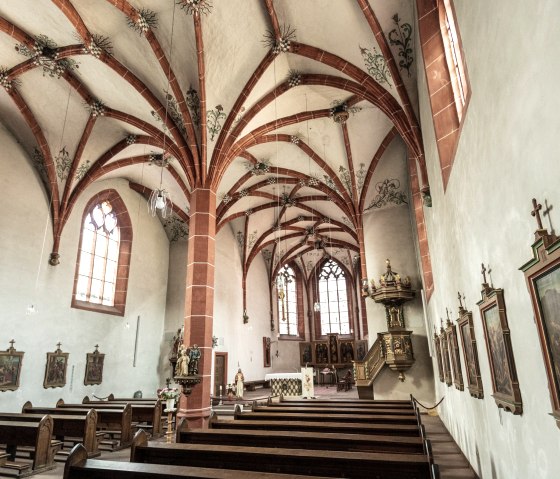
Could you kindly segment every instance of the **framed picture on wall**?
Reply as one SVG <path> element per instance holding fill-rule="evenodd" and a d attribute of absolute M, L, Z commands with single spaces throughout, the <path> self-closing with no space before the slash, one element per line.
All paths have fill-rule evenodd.
<path fill-rule="evenodd" d="M 493 397 L 498 406 L 517 415 L 522 414 L 522 403 L 508 324 L 503 290 L 491 287 L 484 283 L 482 293 L 482 300 L 477 303 L 479 307 L 482 320 L 483 328 L 490 367 L 493 390 Z"/>
<path fill-rule="evenodd" d="M 366 340 L 358 340 L 354 342 L 356 346 L 355 357 L 356 355 L 355 360 L 358 361 L 364 361 L 367 355 L 368 351 L 368 341 Z"/>
<path fill-rule="evenodd" d="M 67 370 L 69 353 L 63 353 L 60 348 L 61 343 L 58 343 L 55 351 L 51 353 L 47 353 L 47 361 L 44 380 L 44 388 L 53 388 L 66 386 L 66 372 Z"/>
<path fill-rule="evenodd" d="M 17 390 L 19 386 L 22 363 L 24 352 L 18 351 L 13 347 L 15 342 L 13 339 L 10 343 L 10 347 L 5 351 L 0 351 L 0 391 L 4 391 Z"/>
<path fill-rule="evenodd" d="M 84 385 L 88 385 L 101 384 L 103 378 L 104 360 L 105 354 L 100 353 L 98 350 L 99 345 L 96 345 L 93 353 L 87 353 L 86 358 L 86 365 L 84 381 Z"/>
<path fill-rule="evenodd" d="M 456 389 L 463 391 L 464 387 L 460 357 L 456 326 L 452 322 L 448 320 L 447 324 L 446 333 L 449 350 L 453 375 L 453 381 Z"/>
<path fill-rule="evenodd" d="M 552 408 L 552 415 L 560 428 L 560 239 L 544 233 L 533 245 L 533 252 L 534 258 L 521 268 L 525 275 L 534 313 L 537 330 L 547 376 Z"/>
<path fill-rule="evenodd" d="M 479 399 L 483 399 L 483 387 L 481 378 L 476 341 L 472 316 L 472 312 L 466 310 L 460 304 L 459 313 L 458 326 L 460 333 L 466 372 L 466 381 L 469 392 L 471 396 Z"/>
<path fill-rule="evenodd" d="M 299 344 L 300 356 L 300 363 L 302 367 L 307 367 L 306 365 L 313 362 L 313 357 L 312 344 L 309 342 L 300 342 Z"/>
<path fill-rule="evenodd" d="M 269 337 L 263 337 L 263 366 L 266 367 L 271 367 L 271 338 Z"/>
<path fill-rule="evenodd" d="M 441 345 L 440 338 L 437 334 L 435 327 L 434 328 L 434 343 L 436 355 L 436 362 L 438 370 L 438 374 L 440 382 L 444 382 L 444 374 L 442 358 L 442 350 Z"/>
<path fill-rule="evenodd" d="M 451 366 L 450 362 L 449 349 L 450 351 L 449 345 L 448 338 L 442 325 L 440 329 L 440 335 L 439 337 L 440 341 L 443 370 L 444 381 L 447 386 L 451 386 L 453 381 L 452 380 Z"/>

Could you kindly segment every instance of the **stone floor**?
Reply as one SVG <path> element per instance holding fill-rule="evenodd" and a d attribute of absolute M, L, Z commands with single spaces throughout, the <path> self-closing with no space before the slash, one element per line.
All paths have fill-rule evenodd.
<path fill-rule="evenodd" d="M 422 414 L 422 421 L 425 426 L 428 439 L 432 442 L 432 446 L 434 457 L 434 462 L 440 466 L 441 479 L 478 479 L 470 467 L 468 462 L 438 416 Z M 357 398 L 357 392 L 355 388 L 349 391 L 337 391 L 335 386 L 315 386 L 315 398 Z M 103 452 L 98 459 L 118 461 L 128 461 L 130 457 L 130 448 L 114 452 Z M 35 475 L 39 479 L 59 479 L 63 478 L 64 463 L 57 463 L 56 468 L 50 471 Z M 246 392 L 243 399 L 248 405 L 252 400 L 264 399 L 268 397 L 269 389 L 257 389 L 256 391 Z M 232 417 L 223 417 L 223 419 L 232 419 Z M 1 476 L 0 477 L 15 477 L 13 476 Z M 163 437 L 160 441 L 166 441 Z"/>

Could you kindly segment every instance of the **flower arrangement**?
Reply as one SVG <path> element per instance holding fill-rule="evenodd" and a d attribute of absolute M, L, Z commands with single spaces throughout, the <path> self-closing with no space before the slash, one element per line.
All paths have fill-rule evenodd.
<path fill-rule="evenodd" d="M 173 388 L 165 387 L 165 388 L 157 390 L 157 395 L 162 399 L 167 400 L 171 399 L 175 399 L 179 396 L 179 392 L 178 388 Z"/>

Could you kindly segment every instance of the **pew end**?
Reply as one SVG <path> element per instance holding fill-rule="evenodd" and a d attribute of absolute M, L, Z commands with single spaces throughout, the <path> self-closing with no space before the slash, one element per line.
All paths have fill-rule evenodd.
<path fill-rule="evenodd" d="M 213 425 L 218 419 L 217 413 L 216 415 L 214 411 L 212 411 L 208 421 L 208 427 L 209 429 L 213 429 Z M 177 428 L 178 435 L 179 435 L 179 428 Z"/>
<path fill-rule="evenodd" d="M 26 410 L 32 408 L 33 406 L 31 402 L 32 401 L 26 401 L 22 407 L 22 413 L 26 413 Z"/>
<path fill-rule="evenodd" d="M 130 458 L 130 462 L 136 462 L 136 448 L 140 446 L 146 446 L 148 443 L 148 435 L 143 429 L 139 429 L 134 436 L 131 446 Z"/>
<path fill-rule="evenodd" d="M 109 394 L 107 398 L 109 402 L 110 401 L 113 401 L 115 398 L 114 394 L 110 393 L 112 394 Z"/>
<path fill-rule="evenodd" d="M 82 402 L 82 404 L 86 404 L 90 402 L 90 400 L 89 396 L 86 395 L 83 399 Z"/>
<path fill-rule="evenodd" d="M 88 458 L 88 454 L 84 446 L 80 443 L 74 446 L 68 456 L 64 468 L 63 479 L 68 479 L 70 476 L 70 470 L 72 466 L 77 465 L 81 465 L 85 463 Z"/>
<path fill-rule="evenodd" d="M 63 406 L 65 403 L 63 399 L 61 398 L 56 402 L 55 407 L 58 407 L 56 408 Z"/>

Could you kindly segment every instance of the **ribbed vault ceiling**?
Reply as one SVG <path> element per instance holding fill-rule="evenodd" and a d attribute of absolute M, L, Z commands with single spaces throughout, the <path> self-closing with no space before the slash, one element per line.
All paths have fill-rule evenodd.
<path fill-rule="evenodd" d="M 55 243 L 76 201 L 91 183 L 109 178 L 126 178 L 133 189 L 146 196 L 159 187 L 163 160 L 163 187 L 171 192 L 176 218 L 188 223 L 189 195 L 196 187 L 211 187 L 218 195 L 218 228 L 231 227 L 239 240 L 246 271 L 257 255 L 262 253 L 269 267 L 295 258 L 306 273 L 323 253 L 316 252 L 314 240 L 322 240 L 327 252 L 348 265 L 358 253 L 360 216 L 375 193 L 370 185 L 383 155 L 395 138 L 402 138 L 411 156 L 422 163 L 421 137 L 413 107 L 416 103 L 415 63 L 411 64 L 413 34 L 408 29 L 414 20 L 411 0 L 179 0 L 20 0 L 0 3 L 0 118 L 28 153 L 43 180 L 46 193 L 52 200 Z M 350 115 L 344 124 L 333 120 L 343 109 Z"/>

